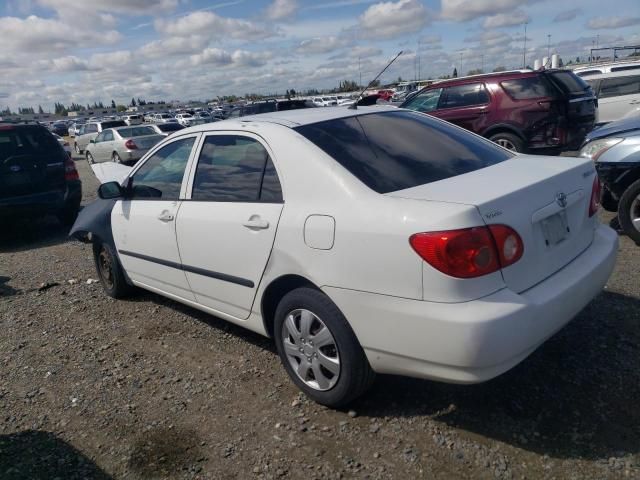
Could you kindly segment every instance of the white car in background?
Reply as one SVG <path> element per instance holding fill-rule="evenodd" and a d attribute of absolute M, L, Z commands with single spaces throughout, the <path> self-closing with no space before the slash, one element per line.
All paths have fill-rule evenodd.
<path fill-rule="evenodd" d="M 62 137 L 52 132 L 51 132 L 54 136 L 58 142 L 69 156 L 70 158 L 72 155 L 72 150 L 70 144 Z"/>
<path fill-rule="evenodd" d="M 181 113 L 176 115 L 176 119 L 178 123 L 186 127 L 190 126 L 190 122 L 195 119 L 193 118 L 195 117 L 190 114 L 186 113 Z"/>
<path fill-rule="evenodd" d="M 617 233 L 598 222 L 599 182 L 589 159 L 517 155 L 465 130 L 430 116 L 391 107 L 361 107 L 356 110 L 343 108 L 290 110 L 195 126 L 173 134 L 154 147 L 132 170 L 113 172 L 118 181 L 100 185 L 98 202 L 84 208 L 70 234 L 93 242 L 98 275 L 107 294 L 117 298 L 127 294 L 132 285 L 153 291 L 275 339 L 279 356 L 292 381 L 313 400 L 329 406 L 343 406 L 371 386 L 375 372 L 406 375 L 456 383 L 485 382 L 514 367 L 574 317 L 603 289 L 614 267 L 618 242 Z"/>
<path fill-rule="evenodd" d="M 129 126 L 139 125 L 143 123 L 143 115 L 141 114 L 130 114 L 122 116 L 122 120 Z"/>
<path fill-rule="evenodd" d="M 168 123 L 177 122 L 177 119 L 171 115 L 167 113 L 158 113 L 153 116 L 152 121 L 155 123 Z"/>
<path fill-rule="evenodd" d="M 584 79 L 592 88 L 598 99 L 598 123 L 606 123 L 637 115 L 640 115 L 640 70 L 625 70 L 616 72 L 590 75 Z"/>

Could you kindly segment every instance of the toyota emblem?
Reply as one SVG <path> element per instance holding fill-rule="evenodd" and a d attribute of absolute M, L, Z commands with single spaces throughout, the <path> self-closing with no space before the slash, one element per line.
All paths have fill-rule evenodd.
<path fill-rule="evenodd" d="M 556 200 L 557 204 L 562 208 L 565 208 L 567 205 L 567 197 L 565 193 L 561 192 L 556 194 Z"/>
<path fill-rule="evenodd" d="M 21 171 L 21 167 L 18 165 L 13 165 L 9 167 L 9 168 L 11 172 L 17 172 Z"/>

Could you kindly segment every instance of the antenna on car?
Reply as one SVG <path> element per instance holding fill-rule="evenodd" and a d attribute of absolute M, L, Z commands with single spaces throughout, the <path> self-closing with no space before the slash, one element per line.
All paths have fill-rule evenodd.
<path fill-rule="evenodd" d="M 403 54 L 403 51 L 400 51 L 385 67 L 359 94 L 355 102 L 350 106 L 347 108 L 356 110 L 358 101 L 359 101 L 364 93 L 389 67 L 393 63 L 394 63 L 397 58 Z"/>

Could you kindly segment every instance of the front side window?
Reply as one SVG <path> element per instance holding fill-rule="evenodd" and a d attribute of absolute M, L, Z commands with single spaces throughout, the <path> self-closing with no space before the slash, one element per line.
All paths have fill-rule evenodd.
<path fill-rule="evenodd" d="M 94 140 L 94 143 L 99 143 L 104 141 L 104 139 L 105 135 L 103 131 L 102 133 L 98 134 Z"/>
<path fill-rule="evenodd" d="M 206 138 L 201 151 L 196 170 L 192 192 L 192 200 L 228 202 L 256 202 L 279 203 L 283 201 L 279 181 L 274 167 L 268 153 L 262 144 L 256 140 L 248 137 L 232 135 L 214 135 Z"/>
<path fill-rule="evenodd" d="M 425 91 L 417 95 L 408 101 L 403 107 L 412 110 L 425 113 L 435 110 L 438 106 L 438 104 L 443 88 L 433 89 Z"/>
<path fill-rule="evenodd" d="M 114 140 L 113 133 L 111 130 L 110 130 L 103 132 L 104 137 L 103 140 L 103 141 L 107 142 L 108 141 L 112 141 Z"/>
<path fill-rule="evenodd" d="M 85 129 L 85 133 L 96 133 L 98 132 L 98 128 L 96 124 L 88 124 Z"/>
<path fill-rule="evenodd" d="M 439 108 L 458 108 L 481 105 L 489 103 L 489 96 L 483 84 L 477 83 L 478 84 L 459 85 L 446 88 L 445 93 L 444 102 L 441 103 Z"/>
<path fill-rule="evenodd" d="M 142 199 L 178 200 L 186 166 L 195 141 L 195 136 L 174 141 L 155 152 L 134 174 L 132 178 L 132 198 Z"/>
<path fill-rule="evenodd" d="M 599 98 L 604 98 L 621 96 L 625 95 L 640 94 L 640 75 L 636 76 L 628 76 L 615 78 L 611 78 L 602 80 L 599 96 Z"/>
<path fill-rule="evenodd" d="M 437 120 L 427 115 L 399 110 L 395 112 L 376 113 L 336 119 L 293 128 L 321 149 L 367 186 L 378 193 L 386 193 L 405 189 L 457 176 L 496 164 L 513 157 L 515 155 L 492 143 L 442 121 Z"/>

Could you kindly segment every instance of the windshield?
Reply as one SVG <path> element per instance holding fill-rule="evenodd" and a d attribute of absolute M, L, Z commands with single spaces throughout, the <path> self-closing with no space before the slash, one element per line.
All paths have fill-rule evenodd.
<path fill-rule="evenodd" d="M 581 78 L 569 71 L 556 71 L 549 74 L 549 75 L 554 82 L 566 93 L 573 95 L 583 95 L 589 91 L 590 89 L 589 85 Z"/>
<path fill-rule="evenodd" d="M 113 121 L 108 121 L 102 122 L 102 129 L 114 128 L 115 127 L 126 126 L 125 122 L 121 120 L 115 120 Z"/>
<path fill-rule="evenodd" d="M 489 141 L 471 134 L 461 129 L 423 114 L 404 111 L 392 112 L 376 113 L 336 119 L 298 127 L 294 129 L 325 152 L 371 189 L 379 193 L 386 193 L 405 189 L 449 178 L 493 165 L 515 156 Z"/>
<path fill-rule="evenodd" d="M 10 157 L 26 155 L 51 155 L 52 152 L 59 152 L 60 146 L 55 137 L 49 132 L 43 128 L 39 127 L 26 127 L 17 129 L 12 128 L 4 129 L 0 129 L 0 163 Z"/>

